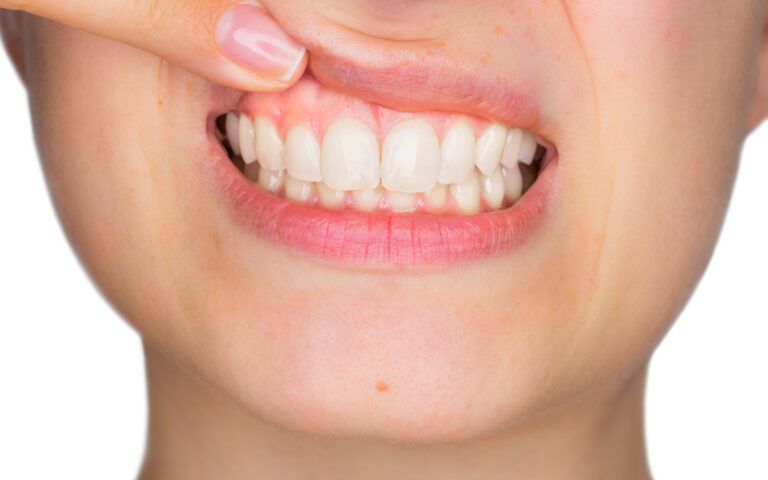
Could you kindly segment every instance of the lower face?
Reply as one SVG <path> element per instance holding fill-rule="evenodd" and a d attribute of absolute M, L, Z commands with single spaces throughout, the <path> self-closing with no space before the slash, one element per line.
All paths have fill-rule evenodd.
<path fill-rule="evenodd" d="M 38 144 L 55 205 L 73 245 L 100 288 L 148 342 L 266 421 L 294 430 L 328 435 L 416 442 L 461 440 L 488 433 L 607 384 L 620 383 L 640 368 L 687 299 L 709 258 L 727 204 L 743 133 L 752 77 L 749 55 L 756 47 L 757 30 L 748 7 L 731 13 L 726 23 L 711 2 L 688 0 L 673 8 L 661 1 L 573 2 L 473 9 L 473 22 L 460 22 L 472 2 L 423 2 L 399 18 L 397 32 L 357 3 L 355 16 L 331 3 L 263 2 L 312 53 L 311 73 L 283 94 L 250 94 L 218 86 L 128 47 L 38 20 L 29 20 L 30 94 Z M 422 25 L 431 8 L 443 12 L 426 32 Z M 429 39 L 404 41 L 418 32 Z"/>

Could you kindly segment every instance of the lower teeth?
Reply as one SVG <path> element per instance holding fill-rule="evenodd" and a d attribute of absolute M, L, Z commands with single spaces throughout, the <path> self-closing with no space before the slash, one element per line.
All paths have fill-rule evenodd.
<path fill-rule="evenodd" d="M 432 213 L 469 215 L 506 209 L 518 202 L 538 178 L 547 150 L 539 144 L 536 148 L 536 153 L 530 165 L 521 162 L 511 168 L 501 164 L 490 176 L 482 175 L 477 166 L 463 183 L 447 185 L 437 184 L 430 192 L 422 193 L 389 192 L 380 185 L 376 189 L 347 191 L 334 190 L 322 182 L 308 182 L 291 177 L 286 170 L 272 171 L 264 167 L 257 161 L 247 164 L 231 145 L 226 134 L 226 114 L 216 120 L 220 140 L 233 164 L 251 181 L 260 185 L 265 191 L 296 203 L 332 209 L 352 209 L 369 212 L 382 211 L 405 213 L 424 211 Z"/>

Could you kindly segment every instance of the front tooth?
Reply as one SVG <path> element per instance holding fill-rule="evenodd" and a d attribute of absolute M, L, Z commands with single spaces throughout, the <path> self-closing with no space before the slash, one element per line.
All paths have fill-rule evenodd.
<path fill-rule="evenodd" d="M 505 188 L 504 179 L 499 168 L 490 176 L 483 176 L 481 184 L 482 190 L 482 195 L 486 205 L 489 209 L 498 210 L 502 207 L 505 194 Z"/>
<path fill-rule="evenodd" d="M 239 121 L 239 129 L 238 133 L 241 155 L 244 161 L 247 165 L 256 161 L 255 138 L 255 132 L 253 123 L 247 115 L 241 115 Z"/>
<path fill-rule="evenodd" d="M 299 125 L 290 129 L 286 137 L 285 152 L 286 165 L 288 173 L 291 177 L 308 182 L 318 182 L 322 180 L 320 168 L 320 147 L 311 128 L 304 125 Z"/>
<path fill-rule="evenodd" d="M 378 140 L 371 130 L 364 124 L 357 120 L 349 118 L 342 118 L 334 122 L 327 130 L 324 138 L 321 155 L 321 170 L 323 181 L 333 189 L 345 191 L 363 189 L 374 189 L 380 182 L 380 154 Z"/>
<path fill-rule="evenodd" d="M 478 140 L 476 145 L 475 162 L 479 170 L 485 175 L 489 175 L 493 173 L 499 165 L 507 138 L 508 132 L 507 128 L 498 124 L 493 124 L 487 128 L 483 134 Z"/>
<path fill-rule="evenodd" d="M 381 194 L 380 189 L 367 189 L 363 190 L 355 190 L 352 194 L 353 201 L 356 208 L 363 211 L 374 211 L 379 205 Z"/>
<path fill-rule="evenodd" d="M 434 210 L 440 210 L 444 208 L 448 193 L 448 186 L 441 184 L 437 184 L 431 191 L 425 194 L 426 204 L 429 209 Z"/>
<path fill-rule="evenodd" d="M 326 208 L 340 208 L 344 206 L 346 192 L 344 191 L 331 188 L 322 182 L 316 183 L 316 186 L 320 205 Z"/>
<path fill-rule="evenodd" d="M 535 156 L 537 148 L 537 142 L 533 134 L 527 131 L 524 133 L 522 142 L 518 158 L 520 162 L 526 165 L 531 165 Z"/>
<path fill-rule="evenodd" d="M 501 164 L 507 167 L 515 167 L 518 163 L 520 151 L 523 142 L 524 134 L 522 129 L 511 129 L 507 137 L 506 143 L 502 157 Z"/>
<path fill-rule="evenodd" d="M 479 176 L 475 170 L 464 182 L 458 184 L 451 184 L 450 189 L 453 198 L 460 211 L 466 214 L 474 214 L 479 213 L 481 204 L 480 199 L 480 183 Z"/>
<path fill-rule="evenodd" d="M 523 190 L 523 178 L 522 173 L 518 164 L 516 164 L 512 167 L 502 167 L 501 171 L 504 183 L 505 197 L 511 202 L 515 202 L 522 196 Z"/>
<path fill-rule="evenodd" d="M 392 192 L 388 192 L 387 197 L 391 211 L 399 213 L 409 213 L 415 211 L 417 204 L 417 197 L 415 193 Z"/>
<path fill-rule="evenodd" d="M 255 121 L 255 138 L 256 156 L 261 164 L 266 168 L 273 171 L 285 170 L 284 147 L 283 142 L 275 125 L 272 121 L 264 117 L 258 117 Z"/>
<path fill-rule="evenodd" d="M 427 192 L 436 185 L 440 171 L 441 154 L 437 136 L 433 128 L 426 120 L 416 118 L 402 121 L 393 127 L 387 136 L 382 149 L 382 183 L 387 190 L 396 192 L 409 193 Z"/>
<path fill-rule="evenodd" d="M 276 171 L 272 171 L 262 167 L 259 169 L 258 178 L 258 183 L 267 190 L 273 193 L 278 193 L 284 185 L 285 177 L 285 170 Z"/>
<path fill-rule="evenodd" d="M 292 176 L 286 176 L 285 181 L 285 197 L 296 202 L 308 203 L 312 200 L 316 193 L 314 184 L 309 182 L 293 178 Z"/>
<path fill-rule="evenodd" d="M 225 129 L 227 136 L 228 141 L 231 148 L 233 152 L 236 156 L 240 156 L 239 129 L 239 117 L 233 112 L 231 112 L 226 115 Z"/>
<path fill-rule="evenodd" d="M 474 168 L 475 142 L 474 130 L 469 123 L 463 121 L 452 124 L 445 133 L 441 147 L 441 168 L 438 181 L 443 184 L 459 183 L 465 180 L 470 174 Z"/>

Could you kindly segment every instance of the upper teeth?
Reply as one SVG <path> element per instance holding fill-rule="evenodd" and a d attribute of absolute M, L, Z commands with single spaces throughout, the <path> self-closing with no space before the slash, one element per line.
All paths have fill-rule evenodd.
<path fill-rule="evenodd" d="M 483 201 L 487 209 L 501 209 L 505 198 L 513 203 L 522 195 L 523 183 L 519 164 L 531 165 L 538 147 L 535 135 L 520 129 L 509 129 L 499 124 L 491 124 L 476 140 L 474 128 L 467 120 L 457 120 L 446 127 L 441 143 L 431 123 L 426 118 L 414 117 L 403 120 L 390 129 L 381 145 L 375 134 L 364 122 L 351 118 L 339 118 L 326 129 L 321 145 L 312 126 L 300 124 L 289 129 L 284 142 L 273 120 L 260 116 L 252 121 L 248 116 L 229 113 L 225 122 L 227 139 L 234 153 L 241 156 L 247 166 L 246 175 L 250 170 L 265 189 L 275 192 L 285 188 L 286 196 L 294 200 L 308 202 L 317 197 L 322 205 L 339 206 L 345 202 L 344 192 L 354 192 L 349 201 L 362 210 L 372 210 L 383 204 L 395 211 L 411 211 L 421 202 L 428 208 L 439 210 L 449 191 L 456 207 L 467 214 L 479 212 Z M 249 167 L 257 161 L 261 173 Z"/>

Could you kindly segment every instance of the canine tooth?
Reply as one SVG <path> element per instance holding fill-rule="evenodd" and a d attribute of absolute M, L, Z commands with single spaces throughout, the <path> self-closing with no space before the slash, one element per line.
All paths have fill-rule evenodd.
<path fill-rule="evenodd" d="M 436 185 L 440 170 L 440 147 L 436 133 L 430 124 L 424 119 L 415 118 L 402 121 L 393 127 L 386 137 L 382 149 L 382 182 L 385 188 L 389 191 L 405 193 L 416 193 L 428 191 Z"/>
<path fill-rule="evenodd" d="M 459 184 L 452 184 L 450 187 L 451 194 L 460 211 L 466 214 L 475 214 L 480 212 L 480 200 L 481 196 L 480 187 L 480 180 L 477 171 L 473 171 L 471 175 L 463 182 Z"/>
<path fill-rule="evenodd" d="M 475 138 L 474 131 L 471 125 L 464 121 L 453 123 L 448 129 L 444 136 L 441 147 L 441 168 L 438 181 L 443 184 L 460 183 L 466 179 L 474 168 L 475 158 Z"/>
<path fill-rule="evenodd" d="M 241 115 L 239 121 L 238 135 L 240 146 L 241 156 L 246 164 L 250 164 L 256 161 L 255 138 L 255 132 L 253 123 L 247 115 Z"/>
<path fill-rule="evenodd" d="M 503 155 L 502 156 L 501 164 L 507 167 L 515 167 L 518 162 L 521 147 L 524 135 L 523 130 L 519 129 L 511 129 L 507 137 Z"/>
<path fill-rule="evenodd" d="M 390 207 L 393 212 L 402 213 L 409 213 L 414 211 L 417 206 L 417 197 L 415 193 L 392 192 L 388 192 L 387 196 Z"/>
<path fill-rule="evenodd" d="M 448 195 L 448 186 L 443 184 L 437 184 L 432 190 L 425 194 L 426 203 L 429 208 L 433 210 L 437 210 L 442 209 L 445 205 L 446 200 Z"/>
<path fill-rule="evenodd" d="M 378 140 L 371 130 L 364 124 L 356 119 L 342 118 L 334 122 L 326 132 L 321 153 L 321 171 L 323 180 L 331 189 L 342 190 L 373 189 L 379 184 L 380 176 L 380 154 Z"/>
<path fill-rule="evenodd" d="M 259 171 L 262 167 L 257 162 L 253 162 L 253 163 L 245 165 L 244 170 L 244 175 L 250 180 L 254 182 L 258 182 Z"/>
<path fill-rule="evenodd" d="M 258 183 L 267 190 L 273 193 L 278 193 L 284 185 L 285 179 L 285 170 L 276 171 L 272 171 L 262 167 L 259 170 L 258 179 Z"/>
<path fill-rule="evenodd" d="M 236 156 L 240 156 L 239 129 L 239 119 L 237 115 L 233 112 L 229 112 L 226 116 L 225 129 L 230 147 Z"/>
<path fill-rule="evenodd" d="M 284 147 L 283 142 L 275 125 L 272 121 L 264 117 L 258 117 L 255 121 L 255 139 L 256 155 L 261 165 L 270 170 L 275 171 L 285 170 Z"/>
<path fill-rule="evenodd" d="M 379 205 L 382 192 L 378 189 L 365 189 L 363 190 L 356 190 L 352 192 L 353 201 L 356 208 L 363 211 L 375 211 Z"/>
<path fill-rule="evenodd" d="M 523 177 L 519 165 L 516 164 L 512 167 L 503 167 L 500 169 L 504 183 L 505 197 L 511 202 L 515 202 L 522 196 L 523 190 Z"/>
<path fill-rule="evenodd" d="M 322 176 L 320 170 L 320 147 L 311 128 L 305 125 L 299 125 L 290 129 L 286 137 L 285 152 L 285 159 L 288 173 L 291 177 L 308 182 L 318 182 L 322 180 Z"/>
<path fill-rule="evenodd" d="M 346 192 L 341 190 L 333 189 L 322 182 L 316 183 L 316 184 L 316 186 L 320 205 L 326 208 L 340 208 L 344 206 L 345 196 Z"/>
<path fill-rule="evenodd" d="M 483 135 L 476 141 L 475 162 L 479 170 L 485 175 L 489 175 L 493 173 L 499 165 L 507 138 L 508 132 L 507 128 L 498 124 L 493 124 L 487 128 Z"/>
<path fill-rule="evenodd" d="M 308 203 L 312 200 L 316 193 L 314 184 L 312 183 L 297 179 L 289 175 L 285 177 L 285 197 L 296 202 Z"/>
<path fill-rule="evenodd" d="M 518 158 L 520 162 L 529 165 L 532 163 L 537 149 L 537 142 L 534 136 L 529 131 L 524 131 L 523 138 Z"/>
<path fill-rule="evenodd" d="M 502 207 L 505 194 L 505 190 L 504 179 L 499 168 L 492 175 L 488 176 L 483 176 L 481 183 L 482 192 L 482 196 L 487 207 L 494 210 L 498 210 Z"/>

